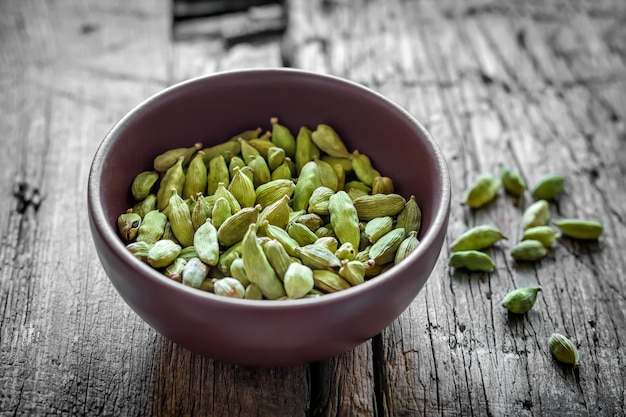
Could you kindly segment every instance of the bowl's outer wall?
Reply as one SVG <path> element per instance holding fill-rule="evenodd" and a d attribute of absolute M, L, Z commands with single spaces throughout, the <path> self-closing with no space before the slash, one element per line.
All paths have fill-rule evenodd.
<path fill-rule="evenodd" d="M 213 358 L 240 364 L 269 366 L 297 364 L 326 358 L 348 350 L 376 334 L 391 323 L 411 302 L 427 280 L 438 258 L 445 234 L 449 210 L 449 181 L 445 163 L 419 126 L 396 106 L 367 90 L 334 78 L 317 76 L 300 71 L 261 70 L 224 74 L 190 81 L 167 91 L 143 103 L 111 130 L 94 159 L 90 180 L 90 221 L 97 250 L 103 265 L 113 284 L 124 299 L 146 322 L 166 337 L 186 348 Z M 259 126 L 270 129 L 269 120 L 274 115 L 295 133 L 303 124 L 314 130 L 318 123 L 328 123 L 339 132 L 349 149 L 356 149 L 370 156 L 377 169 L 394 180 L 397 192 L 405 196 L 415 195 L 423 213 L 421 235 L 422 245 L 401 265 L 361 286 L 317 299 L 280 302 L 263 301 L 253 302 L 226 299 L 185 287 L 168 279 L 131 256 L 115 233 L 117 216 L 132 205 L 129 187 L 134 176 L 141 171 L 151 169 L 154 157 L 165 150 L 200 142 L 206 147 L 222 142 L 241 131 Z M 446 214 L 435 222 L 437 213 Z"/>

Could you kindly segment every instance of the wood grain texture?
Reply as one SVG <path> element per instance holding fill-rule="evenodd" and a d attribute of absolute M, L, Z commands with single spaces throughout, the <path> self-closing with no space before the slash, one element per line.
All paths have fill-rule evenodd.
<path fill-rule="evenodd" d="M 0 415 L 334 416 L 493 415 L 622 415 L 626 406 L 626 286 L 624 279 L 626 138 L 626 3 L 619 1 L 509 1 L 291 0 L 286 5 L 287 32 L 244 39 L 233 23 L 195 24 L 194 28 L 173 28 L 167 0 L 89 2 L 24 0 L 0 3 L 0 192 Z M 380 335 L 349 352 L 321 362 L 290 368 L 249 369 L 196 356 L 159 336 L 127 307 L 107 280 L 92 245 L 86 213 L 86 184 L 90 162 L 103 136 L 122 115 L 145 98 L 178 81 L 226 69 L 285 65 L 338 75 L 364 84 L 402 105 L 429 129 L 447 157 L 454 195 L 447 242 L 471 226 L 488 223 L 501 228 L 509 237 L 488 250 L 498 264 L 494 273 L 468 273 L 447 267 L 447 243 L 428 283 L 408 309 Z M 496 173 L 500 162 L 517 169 L 531 186 L 546 172 L 560 172 L 566 176 L 566 191 L 551 207 L 552 218 L 587 217 L 602 221 L 606 231 L 597 243 L 560 238 L 546 258 L 534 264 L 513 262 L 508 251 L 521 237 L 520 215 L 533 198 L 528 193 L 518 200 L 503 194 L 483 209 L 471 210 L 460 204 L 463 192 L 480 173 Z M 508 315 L 498 303 L 513 288 L 538 283 L 543 289 L 533 310 L 523 317 Z M 575 371 L 554 361 L 547 348 L 547 338 L 555 330 L 569 336 L 580 349 L 581 367 Z"/>

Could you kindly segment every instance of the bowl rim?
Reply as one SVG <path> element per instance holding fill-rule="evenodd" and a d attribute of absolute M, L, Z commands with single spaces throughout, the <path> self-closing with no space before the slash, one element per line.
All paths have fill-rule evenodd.
<path fill-rule="evenodd" d="M 451 183 L 448 169 L 444 154 L 427 129 L 406 110 L 387 97 L 357 82 L 334 75 L 293 68 L 278 67 L 280 68 L 257 68 L 220 71 L 187 79 L 160 90 L 142 101 L 124 114 L 122 118 L 113 125 L 101 141 L 94 155 L 89 172 L 87 193 L 89 220 L 92 225 L 92 235 L 97 230 L 102 240 L 117 257 L 128 266 L 147 275 L 162 285 L 168 285 L 175 291 L 182 291 L 211 303 L 223 303 L 246 308 L 277 308 L 294 309 L 334 303 L 346 298 L 358 297 L 363 292 L 375 291 L 399 271 L 408 269 L 412 262 L 403 262 L 374 278 L 354 287 L 312 298 L 277 300 L 257 300 L 241 299 L 221 296 L 184 285 L 167 277 L 133 256 L 106 217 L 100 195 L 101 184 L 100 177 L 107 155 L 127 125 L 134 119 L 147 111 L 163 97 L 171 94 L 175 91 L 186 88 L 194 84 L 242 75 L 281 73 L 315 78 L 330 83 L 339 83 L 373 96 L 390 107 L 413 124 L 421 134 L 432 154 L 439 172 L 441 186 L 439 190 L 439 210 L 434 214 L 431 226 L 423 236 L 418 246 L 405 261 L 419 257 L 431 246 L 435 243 L 437 236 L 447 225 L 451 199 Z"/>

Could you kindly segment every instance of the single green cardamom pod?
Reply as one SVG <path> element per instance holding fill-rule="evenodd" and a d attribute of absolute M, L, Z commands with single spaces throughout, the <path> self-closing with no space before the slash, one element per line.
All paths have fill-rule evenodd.
<path fill-rule="evenodd" d="M 470 250 L 478 250 L 490 247 L 498 241 L 502 239 L 508 239 L 499 229 L 489 225 L 480 225 L 467 230 L 462 234 L 451 244 L 450 248 L 452 252 Z"/>
<path fill-rule="evenodd" d="M 138 214 L 143 218 L 149 211 L 156 210 L 157 199 L 156 194 L 152 193 L 154 194 L 150 194 L 142 200 L 138 202 L 133 206 L 132 211 Z"/>
<path fill-rule="evenodd" d="M 511 312 L 517 314 L 524 314 L 530 310 L 535 304 L 538 292 L 543 289 L 539 286 L 533 287 L 519 288 L 510 292 L 502 299 L 501 304 L 502 306 Z"/>
<path fill-rule="evenodd" d="M 367 268 L 367 264 L 363 262 L 355 260 L 344 260 L 341 267 L 338 272 L 339 276 L 345 279 L 351 286 L 355 286 L 360 284 L 364 282 L 365 276 L 365 272 Z"/>
<path fill-rule="evenodd" d="M 353 245 L 349 242 L 345 242 L 338 248 L 334 251 L 335 255 L 339 259 L 342 261 L 345 260 L 351 261 L 355 259 L 356 253 L 356 251 Z"/>
<path fill-rule="evenodd" d="M 182 273 L 182 283 L 185 285 L 190 286 L 194 288 L 200 288 L 203 282 L 207 277 L 210 269 L 209 266 L 204 263 L 198 258 L 192 258 L 187 261 L 184 267 Z"/>
<path fill-rule="evenodd" d="M 347 192 L 351 200 L 353 201 L 360 197 L 369 195 L 368 193 L 359 189 L 354 188 L 350 188 Z"/>
<path fill-rule="evenodd" d="M 338 241 L 335 237 L 327 236 L 325 237 L 318 237 L 314 244 L 319 245 L 325 247 L 329 250 L 334 253 L 338 250 Z"/>
<path fill-rule="evenodd" d="M 271 181 L 271 173 L 268 166 L 266 160 L 262 156 L 258 155 L 247 162 L 248 166 L 253 169 L 253 182 L 255 187 L 265 184 Z"/>
<path fill-rule="evenodd" d="M 143 171 L 135 177 L 132 183 L 131 187 L 131 191 L 135 200 L 139 201 L 145 199 L 151 192 L 159 177 L 158 173 L 154 171 Z"/>
<path fill-rule="evenodd" d="M 599 238 L 603 231 L 603 227 L 601 223 L 592 220 L 578 219 L 564 219 L 553 222 L 561 231 L 563 235 L 576 239 L 587 240 L 594 240 Z"/>
<path fill-rule="evenodd" d="M 537 226 L 524 230 L 522 240 L 534 240 L 539 241 L 547 248 L 551 248 L 554 242 L 558 237 L 557 233 L 549 226 Z"/>
<path fill-rule="evenodd" d="M 375 176 L 372 182 L 372 194 L 390 194 L 394 192 L 394 187 L 392 179 L 388 177 L 382 176 Z"/>
<path fill-rule="evenodd" d="M 510 194 L 515 196 L 519 196 L 523 194 L 527 187 L 525 182 L 519 173 L 507 167 L 503 164 L 499 164 L 499 172 L 500 180 L 506 192 Z"/>
<path fill-rule="evenodd" d="M 406 201 L 405 206 L 398 215 L 396 219 L 396 227 L 400 228 L 400 227 L 404 228 L 407 236 L 412 231 L 419 232 L 421 225 L 422 215 L 420 207 L 417 203 L 414 195 L 410 195 L 412 196 Z"/>
<path fill-rule="evenodd" d="M 285 150 L 282 148 L 273 146 L 268 149 L 267 161 L 269 167 L 272 172 L 277 169 L 281 165 L 282 165 L 285 160 L 286 156 Z"/>
<path fill-rule="evenodd" d="M 250 178 L 244 174 L 243 175 L 237 167 L 230 183 L 228 189 L 237 200 L 241 207 L 253 207 L 256 200 L 256 194 L 254 184 Z"/>
<path fill-rule="evenodd" d="M 190 246 L 186 247 L 183 247 L 178 256 L 178 258 L 181 258 L 187 261 L 190 259 L 198 256 L 194 246 Z"/>
<path fill-rule="evenodd" d="M 304 225 L 296 222 L 293 222 L 288 224 L 286 229 L 289 235 L 290 236 L 299 243 L 299 245 L 303 246 L 314 243 L 318 239 L 317 235 Z"/>
<path fill-rule="evenodd" d="M 477 208 L 481 207 L 494 199 L 496 196 L 501 184 L 499 179 L 491 174 L 481 174 L 465 193 L 463 203 L 473 208 Z"/>
<path fill-rule="evenodd" d="M 358 249 L 360 241 L 360 231 L 358 214 L 354 204 L 345 191 L 339 191 L 329 198 L 328 208 L 330 216 L 330 222 L 337 238 L 341 244 L 348 242 L 354 247 Z"/>
<path fill-rule="evenodd" d="M 137 241 L 144 241 L 153 244 L 161 238 L 164 232 L 168 220 L 166 215 L 156 209 L 147 213 L 146 214 L 138 230 Z"/>
<path fill-rule="evenodd" d="M 225 198 L 229 203 L 231 207 L 231 211 L 233 214 L 241 210 L 241 206 L 236 198 L 226 187 L 225 183 L 220 182 L 214 194 L 216 200 L 219 198 Z"/>
<path fill-rule="evenodd" d="M 245 287 L 237 279 L 230 277 L 226 277 L 219 279 L 213 279 L 213 292 L 217 295 L 229 297 L 234 298 L 239 298 L 243 299 L 245 296 Z"/>
<path fill-rule="evenodd" d="M 246 166 L 247 166 L 241 157 L 237 156 L 233 156 L 230 160 L 229 164 L 228 165 L 230 178 L 234 175 L 234 171 L 235 167 L 241 169 Z"/>
<path fill-rule="evenodd" d="M 369 221 L 377 217 L 391 216 L 394 217 L 405 208 L 406 200 L 401 195 L 395 194 L 376 194 L 374 195 L 367 195 L 356 198 L 353 202 L 354 206 L 356 209 L 360 220 Z"/>
<path fill-rule="evenodd" d="M 304 265 L 296 263 L 291 263 L 284 275 L 284 286 L 287 296 L 293 299 L 302 298 L 312 290 L 314 286 L 313 271 L 308 267 Z"/>
<path fill-rule="evenodd" d="M 192 224 L 196 230 L 205 223 L 207 219 L 212 217 L 212 214 L 216 200 L 215 196 L 204 197 L 201 193 L 197 193 L 195 199 L 195 201 L 193 205 L 191 210 Z"/>
<path fill-rule="evenodd" d="M 161 181 L 157 194 L 157 208 L 162 211 L 166 208 L 169 203 L 170 198 L 172 194 L 172 189 L 175 189 L 178 194 L 182 195 L 185 179 L 185 174 L 183 168 L 183 163 L 184 159 L 182 156 L 177 162 L 166 171 Z"/>
<path fill-rule="evenodd" d="M 200 260 L 210 266 L 216 266 L 219 258 L 219 244 L 217 236 L 217 228 L 212 224 L 209 218 L 205 223 L 198 228 L 195 233 L 193 239 L 193 244 Z"/>
<path fill-rule="evenodd" d="M 166 213 L 173 233 L 180 244 L 184 247 L 193 245 L 193 238 L 195 231 L 191 219 L 191 215 L 187 203 L 180 197 L 175 189 L 172 189 L 172 193 Z"/>
<path fill-rule="evenodd" d="M 257 223 L 261 226 L 266 219 L 270 225 L 271 224 L 281 228 L 285 228 L 289 221 L 289 216 L 291 209 L 288 203 L 290 198 L 286 195 L 277 201 L 265 207 L 261 212 Z"/>
<path fill-rule="evenodd" d="M 251 180 L 252 180 L 254 184 L 254 169 L 247 165 L 241 168 L 240 167 L 240 172 L 245 175 Z"/>
<path fill-rule="evenodd" d="M 394 219 L 390 216 L 386 216 L 382 217 L 378 217 L 371 220 L 365 225 L 364 233 L 370 243 L 374 243 L 381 237 L 386 234 L 394 228 Z"/>
<path fill-rule="evenodd" d="M 378 239 L 372 246 L 369 253 L 371 258 L 378 264 L 385 264 L 394 260 L 398 248 L 404 239 L 405 233 L 404 229 L 400 228 L 393 229 Z"/>
<path fill-rule="evenodd" d="M 328 224 L 322 226 L 315 231 L 315 234 L 319 237 L 317 238 L 327 237 L 331 237 L 335 238 L 337 237 L 332 227 L 332 225 Z"/>
<path fill-rule="evenodd" d="M 464 268 L 473 271 L 481 271 L 488 272 L 495 268 L 495 264 L 490 256 L 483 252 L 472 250 L 468 250 L 466 251 L 462 251 L 454 252 L 449 259 L 448 265 L 457 268 Z"/>
<path fill-rule="evenodd" d="M 344 172 L 349 172 L 353 171 L 352 160 L 351 162 L 350 156 L 343 158 L 339 157 L 335 157 L 328 155 L 322 155 L 320 159 L 330 164 L 331 166 L 340 165 Z"/>
<path fill-rule="evenodd" d="M 345 186 L 346 176 L 346 172 L 341 165 L 342 164 L 336 164 L 332 165 L 332 167 L 335 172 L 338 181 L 337 190 L 343 190 Z"/>
<path fill-rule="evenodd" d="M 579 353 L 574 343 L 565 336 L 558 333 L 553 333 L 550 337 L 548 341 L 549 350 L 555 358 L 561 362 L 573 365 L 576 369 L 579 365 Z"/>
<path fill-rule="evenodd" d="M 163 271 L 164 275 L 173 280 L 182 283 L 182 272 L 187 263 L 187 260 L 182 258 L 179 256 L 169 265 Z"/>
<path fill-rule="evenodd" d="M 307 210 L 309 200 L 314 190 L 322 185 L 318 166 L 313 160 L 303 166 L 295 186 L 292 204 L 292 208 L 296 211 L 301 210 Z"/>
<path fill-rule="evenodd" d="M 292 180 L 282 179 L 277 180 L 273 180 L 256 188 L 256 204 L 260 204 L 264 208 L 282 199 L 286 196 L 291 199 L 295 189 L 295 184 Z"/>
<path fill-rule="evenodd" d="M 320 186 L 315 189 L 311 194 L 308 204 L 308 213 L 314 213 L 320 215 L 329 215 L 328 206 L 329 200 L 331 196 L 336 192 L 329 188 L 324 186 Z"/>
<path fill-rule="evenodd" d="M 399 264 L 403 260 L 418 247 L 420 242 L 417 238 L 417 231 L 411 231 L 408 236 L 404 239 L 398 248 L 394 260 L 394 265 Z"/>
<path fill-rule="evenodd" d="M 287 156 L 294 157 L 296 152 L 296 140 L 293 135 L 287 127 L 282 125 L 278 123 L 278 118 L 273 116 L 270 120 L 272 127 L 272 131 L 271 140 L 274 144 L 276 146 L 284 149 Z"/>
<path fill-rule="evenodd" d="M 306 213 L 297 217 L 294 221 L 302 224 L 309 228 L 314 233 L 320 226 L 324 225 L 324 221 L 318 214 L 312 213 Z"/>
<path fill-rule="evenodd" d="M 249 280 L 246 273 L 242 258 L 235 258 L 230 266 L 230 275 L 237 280 L 246 288 L 249 284 Z"/>
<path fill-rule="evenodd" d="M 372 163 L 370 159 L 367 155 L 361 153 L 356 149 L 352 154 L 352 166 L 355 173 L 358 179 L 368 186 L 372 186 L 374 178 L 382 176 L 380 172 L 373 168 Z"/>
<path fill-rule="evenodd" d="M 262 300 L 263 298 L 263 294 L 261 290 L 257 285 L 251 283 L 247 286 L 246 286 L 244 298 L 246 299 L 253 300 Z"/>
<path fill-rule="evenodd" d="M 218 156 L 210 160 L 208 169 L 207 182 L 207 194 L 211 195 L 215 194 L 218 188 L 220 183 L 223 183 L 224 187 L 228 187 L 230 180 L 230 173 L 224 157 L 222 155 L 218 155 Z"/>
<path fill-rule="evenodd" d="M 292 180 L 292 173 L 290 163 L 290 159 L 286 157 L 282 164 L 278 166 L 275 170 L 271 171 L 270 180 L 276 180 L 281 179 Z"/>
<path fill-rule="evenodd" d="M 269 140 L 271 135 L 268 131 L 266 136 L 259 138 L 251 139 L 246 142 L 253 147 L 258 151 L 260 155 L 267 159 L 268 153 L 270 148 L 276 146 Z"/>
<path fill-rule="evenodd" d="M 165 267 L 172 263 L 177 258 L 181 251 L 181 246 L 170 240 L 166 239 L 162 239 L 153 244 L 148 252 L 147 257 L 147 263 L 151 265 L 154 268 L 160 268 Z"/>
<path fill-rule="evenodd" d="M 129 242 L 135 240 L 138 234 L 141 225 L 142 219 L 140 215 L 130 210 L 118 216 L 117 222 L 118 230 L 123 239 Z"/>
<path fill-rule="evenodd" d="M 239 137 L 245 140 L 255 139 L 259 137 L 259 136 L 263 130 L 261 127 L 257 127 L 256 129 L 252 129 L 244 131 L 232 137 L 231 137 L 230 141 L 238 141 Z"/>
<path fill-rule="evenodd" d="M 229 163 L 231 157 L 240 153 L 241 149 L 239 142 L 235 141 L 228 141 L 223 143 L 215 145 L 209 148 L 203 148 L 205 164 L 210 165 L 211 160 L 219 156 L 220 156 L 224 159 L 226 163 Z"/>
<path fill-rule="evenodd" d="M 232 214 L 231 207 L 228 201 L 224 197 L 220 197 L 215 201 L 211 215 L 211 220 L 215 228 L 219 228 Z"/>
<path fill-rule="evenodd" d="M 540 241 L 534 240 L 524 240 L 520 242 L 511 248 L 510 252 L 512 257 L 517 261 L 536 261 L 544 257 L 548 254 L 548 250 Z"/>
<path fill-rule="evenodd" d="M 314 284 L 316 288 L 324 292 L 329 293 L 335 292 L 347 289 L 351 287 L 350 283 L 336 273 L 325 269 L 320 269 L 318 270 L 313 270 L 313 274 Z"/>
<path fill-rule="evenodd" d="M 202 193 L 206 192 L 207 186 L 207 168 L 203 160 L 204 153 L 200 150 L 191 160 L 187 169 L 182 194 L 183 198 L 195 197 L 197 193 Z"/>
<path fill-rule="evenodd" d="M 148 251 L 152 248 L 153 244 L 148 243 L 143 241 L 135 241 L 125 246 L 135 257 L 144 262 L 147 262 Z"/>
<path fill-rule="evenodd" d="M 523 214 L 522 221 L 522 226 L 524 230 L 531 228 L 531 227 L 542 226 L 547 224 L 550 218 L 550 210 L 549 203 L 545 200 L 538 200 L 529 205 L 525 210 Z"/>
<path fill-rule="evenodd" d="M 194 153 L 198 150 L 202 148 L 202 143 L 195 143 L 192 147 L 186 148 L 177 148 L 169 150 L 157 156 L 154 160 L 154 169 L 159 172 L 165 172 L 173 166 L 181 157 L 183 161 L 183 164 L 187 164 L 191 158 Z"/>
<path fill-rule="evenodd" d="M 247 232 L 250 224 L 256 224 L 261 209 L 260 205 L 253 207 L 247 207 L 242 209 L 225 220 L 221 225 L 217 231 L 218 242 L 224 247 L 228 247 L 242 240 L 244 236 Z"/>
<path fill-rule="evenodd" d="M 276 299 L 286 295 L 283 285 L 270 264 L 261 246 L 256 239 L 256 224 L 251 224 L 243 239 L 242 256 L 246 272 L 249 280 L 260 288 L 264 296 L 269 299 Z"/>
<path fill-rule="evenodd" d="M 367 185 L 361 181 L 355 180 L 351 180 L 353 181 L 348 181 L 344 186 L 344 191 L 348 192 L 354 189 L 360 191 L 359 195 L 366 195 L 371 194 L 372 190 L 370 186 Z"/>
<path fill-rule="evenodd" d="M 311 131 L 306 126 L 302 126 L 300 129 L 296 138 L 296 143 L 295 160 L 297 172 L 300 173 L 303 166 L 307 163 L 315 159 L 320 157 L 320 151 L 319 149 L 312 140 L 311 135 Z"/>
<path fill-rule="evenodd" d="M 230 268 L 233 261 L 237 258 L 241 257 L 243 245 L 242 241 L 236 243 L 230 247 L 225 250 L 220 256 L 217 267 L 219 271 L 226 276 L 230 274 Z"/>
<path fill-rule="evenodd" d="M 287 231 L 279 227 L 273 225 L 268 222 L 264 222 L 261 226 L 260 232 L 264 235 L 270 238 L 278 241 L 285 249 L 290 256 L 297 256 L 296 252 L 296 248 L 300 246 L 297 241 L 290 236 Z"/>
<path fill-rule="evenodd" d="M 301 260 L 303 264 L 308 266 L 313 269 L 332 269 L 341 267 L 341 262 L 333 252 L 322 246 L 313 244 L 295 248 L 296 256 Z"/>
<path fill-rule="evenodd" d="M 334 191 L 339 191 L 339 180 L 335 171 L 331 165 L 326 162 L 316 158 L 314 162 L 317 166 L 320 179 L 322 186 L 328 187 Z"/>
<path fill-rule="evenodd" d="M 291 258 L 285 249 L 283 245 L 276 240 L 271 239 L 262 245 L 263 249 L 268 260 L 277 275 L 279 279 L 283 280 L 288 267 L 292 264 Z"/>
<path fill-rule="evenodd" d="M 247 165 L 254 157 L 261 156 L 259 151 L 251 145 L 245 140 L 241 138 L 237 138 L 241 148 L 241 156 L 244 161 Z"/>
<path fill-rule="evenodd" d="M 541 177 L 534 186 L 531 193 L 536 199 L 551 200 L 563 193 L 565 180 L 564 176 L 558 174 L 547 174 Z"/>
<path fill-rule="evenodd" d="M 331 156 L 341 158 L 350 158 L 351 155 L 346 146 L 337 133 L 331 126 L 324 124 L 319 124 L 316 129 L 311 135 L 311 139 L 320 150 Z"/>

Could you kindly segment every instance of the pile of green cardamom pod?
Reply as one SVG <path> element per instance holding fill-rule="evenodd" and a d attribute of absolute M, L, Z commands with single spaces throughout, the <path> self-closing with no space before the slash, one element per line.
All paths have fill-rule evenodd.
<path fill-rule="evenodd" d="M 545 257 L 554 243 L 560 236 L 555 230 L 548 225 L 551 215 L 549 202 L 563 193 L 565 188 L 565 177 L 559 174 L 552 173 L 542 176 L 532 188 L 531 195 L 535 200 L 526 207 L 522 215 L 521 224 L 523 231 L 522 239 L 510 249 L 510 256 L 517 262 L 535 262 Z M 502 231 L 490 225 L 480 225 L 471 228 L 460 235 L 450 246 L 452 253 L 449 259 L 449 265 L 456 268 L 463 268 L 473 271 L 491 271 L 496 267 L 492 258 L 482 250 L 487 249 L 499 241 L 509 239 Z M 527 186 L 520 174 L 500 163 L 500 175 L 486 174 L 480 175 L 465 193 L 463 203 L 472 208 L 479 208 L 494 200 L 501 188 L 511 195 L 519 197 L 526 191 Z M 594 220 L 570 218 L 553 221 L 560 231 L 561 235 L 580 240 L 594 240 L 599 238 L 603 230 L 602 224 Z M 502 307 L 515 314 L 525 314 L 535 305 L 538 292 L 543 289 L 539 286 L 514 289 L 505 295 L 501 302 Z M 579 362 L 579 354 L 574 344 L 565 336 L 554 332 L 549 339 L 548 344 L 550 351 L 559 361 L 577 366 Z"/>
<path fill-rule="evenodd" d="M 154 158 L 154 169 L 139 173 L 132 182 L 131 189 L 135 204 L 118 217 L 118 229 L 129 250 L 137 257 L 170 278 L 188 286 L 226 296 L 250 299 L 287 299 L 310 298 L 352 287 L 380 274 L 406 258 L 420 244 L 417 238 L 421 223 L 421 211 L 413 195 L 408 200 L 394 192 L 393 180 L 377 171 L 368 156 L 355 150 L 350 152 L 337 132 L 330 125 L 320 124 L 313 131 L 303 125 L 295 135 L 275 118 L 271 118 L 271 129 L 265 132 L 260 128 L 245 131 L 217 145 L 205 149 L 200 142 L 191 147 L 170 149 Z"/>

